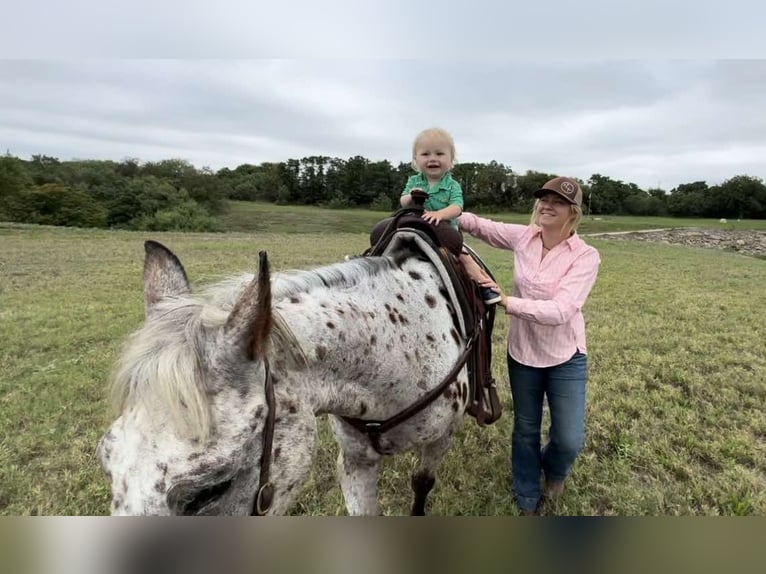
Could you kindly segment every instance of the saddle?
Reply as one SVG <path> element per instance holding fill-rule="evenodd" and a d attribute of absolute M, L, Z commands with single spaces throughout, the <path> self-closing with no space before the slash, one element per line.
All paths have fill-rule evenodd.
<path fill-rule="evenodd" d="M 465 411 L 474 418 L 480 426 L 491 425 L 502 416 L 502 407 L 497 392 L 497 386 L 491 370 L 492 336 L 496 307 L 484 305 L 479 286 L 470 278 L 457 257 L 441 245 L 432 225 L 419 218 L 404 216 L 421 215 L 422 201 L 418 207 L 401 209 L 394 214 L 391 221 L 376 243 L 364 252 L 363 256 L 391 255 L 405 251 L 404 247 L 419 252 L 432 262 L 441 275 L 451 299 L 455 322 L 460 328 L 468 346 L 465 361 L 468 371 L 470 401 Z M 490 277 L 494 278 L 490 271 L 475 251 L 465 244 L 464 249 Z M 462 362 L 453 368 L 454 376 L 463 368 Z"/>

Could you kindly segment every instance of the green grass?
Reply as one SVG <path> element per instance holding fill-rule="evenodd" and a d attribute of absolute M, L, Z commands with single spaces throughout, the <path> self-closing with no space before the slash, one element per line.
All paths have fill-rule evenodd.
<path fill-rule="evenodd" d="M 577 515 L 731 515 L 766 514 L 766 334 L 761 313 L 766 306 L 766 262 L 721 251 L 592 238 L 603 259 L 599 279 L 586 307 L 590 366 L 586 448 L 578 460 L 564 497 L 550 512 Z M 174 249 L 186 266 L 191 282 L 197 285 L 236 272 L 256 269 L 258 250 L 266 249 L 275 270 L 326 264 L 365 249 L 368 225 L 352 221 L 363 212 L 302 210 L 272 206 L 253 205 L 254 213 L 271 222 L 253 233 L 203 234 L 113 232 L 0 224 L 0 515 L 87 515 L 108 513 L 109 490 L 94 457 L 96 442 L 111 420 L 106 402 L 108 377 L 122 340 L 142 322 L 143 240 L 154 238 Z M 507 317 L 498 315 L 494 335 L 494 368 L 506 412 L 497 424 L 481 429 L 469 417 L 446 460 L 430 500 L 430 512 L 442 515 L 494 515 L 517 514 L 510 498 L 509 463 L 511 408 L 504 354 Z M 337 448 L 323 419 L 316 466 L 293 511 L 298 514 L 344 514 L 344 506 L 333 472 Z M 411 455 L 386 460 L 380 484 L 381 507 L 388 514 L 407 514 L 411 499 L 409 474 L 416 463 Z M 513 263 L 508 253 L 471 241 L 503 284 L 510 285 Z M 304 228 L 308 220 L 347 232 L 287 233 Z M 285 216 L 278 230 L 272 227 L 278 211 Z M 379 214 L 367 215 L 374 224 Z"/>

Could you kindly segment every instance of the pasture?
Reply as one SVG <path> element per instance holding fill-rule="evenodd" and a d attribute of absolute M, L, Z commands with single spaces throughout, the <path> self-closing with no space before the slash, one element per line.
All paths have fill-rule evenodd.
<path fill-rule="evenodd" d="M 589 240 L 602 253 L 601 273 L 585 310 L 588 325 L 590 373 L 585 450 L 576 463 L 565 497 L 547 513 L 573 515 L 762 515 L 766 513 L 766 333 L 762 314 L 766 304 L 766 261 L 725 252 L 597 238 Z M 250 205 L 238 207 L 225 217 L 230 234 L 141 233 L 0 224 L 0 515 L 99 515 L 108 513 L 110 495 L 94 456 L 96 442 L 111 420 L 107 399 L 109 374 L 124 339 L 143 319 L 142 271 L 144 239 L 156 239 L 172 249 L 183 261 L 194 287 L 239 271 L 256 271 L 258 250 L 267 250 L 274 272 L 335 262 L 366 247 L 366 230 L 383 214 L 355 212 Z M 511 405 L 505 362 L 506 317 L 499 312 L 494 330 L 493 367 L 504 405 L 504 416 L 491 427 L 480 428 L 467 416 L 452 451 L 447 456 L 428 502 L 431 515 L 517 515 L 510 496 L 509 464 Z M 337 450 L 325 421 L 321 421 L 318 458 L 311 476 L 292 513 L 334 516 L 345 512 L 334 469 Z M 409 478 L 414 462 L 408 454 L 385 462 L 380 487 L 381 510 L 386 514 L 407 514 L 412 498 Z M 470 240 L 503 285 L 510 285 L 513 264 L 509 254 Z M 586 222 L 581 232 L 663 227 L 672 222 L 613 218 Z M 494 218 L 525 223 L 528 217 L 511 215 Z"/>

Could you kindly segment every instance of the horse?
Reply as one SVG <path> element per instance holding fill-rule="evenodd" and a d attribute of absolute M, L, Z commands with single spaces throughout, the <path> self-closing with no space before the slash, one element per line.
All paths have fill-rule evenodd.
<path fill-rule="evenodd" d="M 183 264 L 171 250 L 156 241 L 146 241 L 143 273 L 145 310 L 144 323 L 127 339 L 112 376 L 112 393 L 117 416 L 98 443 L 97 456 L 112 489 L 111 513 L 115 515 L 279 515 L 288 513 L 312 469 L 317 443 L 317 416 L 328 415 L 339 450 L 337 472 L 348 515 L 378 515 L 377 482 L 382 457 L 415 450 L 419 462 L 410 479 L 414 494 L 411 514 L 425 515 L 427 494 L 433 489 L 441 460 L 448 451 L 470 401 L 465 358 L 467 345 L 445 277 L 411 242 L 386 255 L 358 257 L 312 269 L 271 274 L 267 253 L 260 252 L 257 273 L 240 273 L 193 292 Z"/>

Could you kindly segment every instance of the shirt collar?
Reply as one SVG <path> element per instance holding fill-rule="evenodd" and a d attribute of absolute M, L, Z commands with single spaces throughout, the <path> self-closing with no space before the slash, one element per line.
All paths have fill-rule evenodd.
<path fill-rule="evenodd" d="M 453 178 L 452 177 L 451 172 L 447 171 L 438 182 L 437 187 L 441 189 L 449 189 L 451 186 Z M 430 185 L 425 175 L 421 171 L 418 175 L 421 181 L 426 185 L 430 186 Z"/>
<path fill-rule="evenodd" d="M 575 231 L 573 234 L 562 242 L 566 244 L 570 249 L 570 251 L 576 249 L 583 241 Z M 533 236 L 541 236 L 542 232 L 542 228 L 536 225 L 533 225 Z"/>

